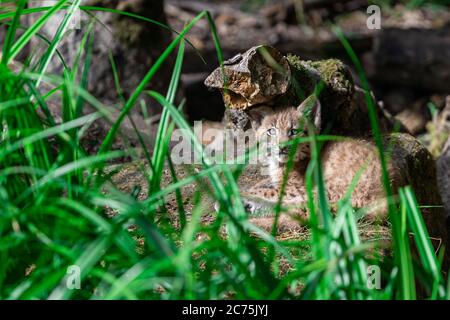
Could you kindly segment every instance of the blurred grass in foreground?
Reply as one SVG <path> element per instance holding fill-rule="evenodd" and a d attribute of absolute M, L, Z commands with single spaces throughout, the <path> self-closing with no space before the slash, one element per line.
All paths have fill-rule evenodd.
<path fill-rule="evenodd" d="M 410 188 L 401 189 L 399 202 L 389 206 L 394 250 L 392 257 L 371 255 L 377 244 L 361 242 L 356 219 L 348 198 L 342 199 L 334 217 L 324 196 L 324 187 L 319 163 L 320 137 L 311 137 L 314 158 L 309 166 L 307 184 L 311 216 L 309 237 L 304 241 L 279 240 L 249 223 L 241 201 L 236 181 L 244 166 L 213 165 L 207 158 L 203 158 L 202 171 L 180 180 L 172 169 L 173 183 L 161 190 L 161 181 L 168 159 L 170 133 L 176 127 L 189 130 L 195 149 L 201 152 L 202 148 L 175 102 L 185 47 L 184 37 L 199 20 L 206 19 L 210 25 L 220 63 L 222 55 L 214 24 L 208 12 L 202 12 L 178 33 L 129 98 L 123 100 L 120 116 L 113 121 L 107 107 L 86 91 L 94 36 L 90 27 L 79 46 L 76 62 L 69 67 L 66 63 L 62 74 L 46 74 L 46 68 L 55 56 L 76 10 L 107 11 L 157 23 L 149 19 L 110 9 L 80 6 L 80 1 L 63 0 L 51 7 L 25 9 L 27 0 L 19 0 L 15 12 L 0 12 L 0 22 L 8 25 L 8 33 L 4 42 L 0 67 L 0 119 L 2 128 L 0 146 L 0 299 L 220 299 L 225 298 L 248 299 L 413 299 L 417 297 L 417 282 L 425 289 L 427 298 L 440 299 L 447 298 L 449 294 L 417 204 Z M 142 172 L 148 181 L 147 199 L 138 201 L 135 191 L 129 194 L 119 191 L 111 181 L 110 161 L 127 155 L 137 159 L 131 147 L 119 152 L 110 150 L 121 123 L 138 103 L 141 95 L 150 95 L 164 107 L 155 147 L 146 154 L 147 167 L 142 166 Z M 17 73 L 13 73 L 8 66 L 51 17 L 61 9 L 67 12 L 53 39 L 48 39 L 48 48 L 36 63 Z M 111 122 L 111 128 L 96 155 L 88 155 L 79 142 L 87 128 L 101 116 Z M 145 89 L 170 55 L 178 52 L 169 89 L 165 95 Z M 207 225 L 201 223 L 202 208 L 201 199 L 207 195 L 220 203 L 220 211 L 212 223 Z M 176 191 L 180 227 L 176 230 L 167 218 L 163 199 Z M 197 185 L 193 209 L 188 220 L 181 187 L 193 182 Z M 71 290 L 67 285 L 67 267 L 77 265 L 81 271 L 81 290 Z M 373 265 L 381 267 L 382 289 L 369 289 L 367 268 Z M 43 15 L 19 37 L 20 17 L 39 12 Z M 373 102 L 368 94 L 371 120 L 382 159 L 383 153 Z M 61 105 L 62 123 L 57 123 L 47 107 L 51 98 Z M 341 39 L 355 64 L 366 89 L 368 85 L 359 62 L 342 34 Z M 420 260 L 412 262 L 408 231 L 414 232 Z M 44 83 L 54 90 L 43 94 L 40 88 Z M 87 104 L 97 111 L 86 115 L 84 109 Z M 109 212 L 117 213 L 113 218 L 106 217 Z M 134 223 L 138 228 L 133 231 L 128 230 Z M 225 224 L 228 236 L 222 236 Z M 144 245 L 138 245 L 137 240 L 143 240 Z M 317 187 L 319 196 L 313 196 Z M 204 240 L 197 241 L 199 233 Z"/>

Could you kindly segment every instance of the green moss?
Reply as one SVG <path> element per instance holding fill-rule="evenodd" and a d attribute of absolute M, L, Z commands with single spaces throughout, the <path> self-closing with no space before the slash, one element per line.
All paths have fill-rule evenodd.
<path fill-rule="evenodd" d="M 340 60 L 336 59 L 329 59 L 327 60 L 315 61 L 311 61 L 305 62 L 308 64 L 319 72 L 320 76 L 324 80 L 328 87 L 332 88 L 336 92 L 348 93 L 352 93 L 354 84 L 352 77 L 348 70 L 345 66 Z"/>
<path fill-rule="evenodd" d="M 300 90 L 300 96 L 302 95 L 306 96 L 302 98 L 304 98 L 310 94 L 314 89 L 316 82 L 313 75 L 309 69 L 303 64 L 301 59 L 297 56 L 289 54 L 287 57 L 287 59 L 290 65 L 293 78 L 298 86 L 297 90 Z M 295 85 L 295 83 L 292 84 Z"/>
<path fill-rule="evenodd" d="M 392 133 L 387 137 L 389 138 L 388 143 L 388 144 L 396 146 L 408 151 L 409 153 L 413 155 L 413 158 L 417 156 L 420 153 L 425 151 L 427 154 L 425 147 L 421 144 L 419 143 L 417 139 L 412 136 L 408 134 L 395 132 L 396 133 Z"/>
<path fill-rule="evenodd" d="M 299 96 L 307 96 L 312 93 L 316 84 L 321 80 L 325 83 L 325 89 L 321 95 L 325 102 L 338 101 L 350 101 L 354 91 L 354 84 L 352 76 L 342 61 L 337 59 L 333 59 L 314 61 L 303 61 L 297 56 L 290 54 L 287 59 L 291 67 L 293 76 L 298 85 L 302 94 L 296 94 Z"/>

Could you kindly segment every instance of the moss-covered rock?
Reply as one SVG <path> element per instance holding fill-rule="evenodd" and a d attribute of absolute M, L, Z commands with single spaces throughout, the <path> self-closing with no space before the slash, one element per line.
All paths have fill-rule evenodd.
<path fill-rule="evenodd" d="M 418 202 L 422 206 L 421 211 L 430 236 L 430 239 L 437 250 L 440 246 L 445 245 L 446 252 L 444 260 L 444 269 L 450 268 L 450 254 L 444 208 L 442 206 L 442 200 L 439 192 L 436 173 L 436 165 L 434 160 L 427 148 L 411 135 L 403 133 L 396 133 L 385 136 L 385 146 L 387 150 L 391 150 L 389 154 L 391 155 L 394 161 L 400 165 L 404 183 L 412 187 Z"/>
<path fill-rule="evenodd" d="M 312 61 L 305 61 L 294 55 L 289 54 L 285 57 L 274 48 L 267 46 L 252 47 L 247 51 L 225 62 L 223 66 L 218 68 L 206 79 L 205 84 L 210 87 L 219 89 L 222 93 L 226 108 L 226 119 L 230 127 L 247 130 L 250 126 L 247 110 L 256 105 L 264 104 L 274 107 L 297 106 L 307 97 L 314 93 L 318 93 L 322 106 L 323 127 L 332 133 L 337 134 L 356 136 L 368 136 L 371 131 L 364 91 L 357 88 L 347 67 L 342 61 L 335 59 Z M 382 131 L 387 132 L 393 129 L 393 124 L 389 116 L 384 112 L 380 106 L 376 105 Z"/>
<path fill-rule="evenodd" d="M 340 101 L 337 104 L 350 101 L 354 91 L 354 84 L 353 79 L 347 67 L 339 59 L 331 59 L 315 61 L 305 61 L 294 55 L 288 54 L 287 59 L 293 71 L 294 78 L 297 82 L 301 91 L 297 95 L 302 99 L 302 92 L 305 97 L 312 93 L 317 85 L 322 82 L 324 85 L 320 95 L 322 100 L 329 103 L 332 101 L 336 105 L 336 99 Z M 294 83 L 292 87 L 296 87 Z"/>

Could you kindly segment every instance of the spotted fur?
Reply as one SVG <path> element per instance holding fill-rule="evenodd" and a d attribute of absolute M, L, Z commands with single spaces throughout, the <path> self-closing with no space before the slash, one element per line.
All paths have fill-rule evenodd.
<path fill-rule="evenodd" d="M 384 219 L 387 211 L 382 180 L 382 170 L 376 148 L 372 142 L 353 138 L 340 141 L 330 141 L 324 144 L 320 156 L 328 200 L 333 206 L 345 196 L 355 177 L 361 175 L 351 196 L 352 207 L 359 208 L 371 207 L 366 216 L 371 219 Z M 320 110 L 320 103 L 317 101 L 312 113 L 307 119 L 304 112 L 305 106 L 284 108 L 280 110 L 274 110 L 264 107 L 253 112 L 262 113 L 262 119 L 251 123 L 256 130 L 256 136 L 259 142 L 266 142 L 269 135 L 267 160 L 269 168 L 269 178 L 265 179 L 243 194 L 245 205 L 250 214 L 266 216 L 271 214 L 280 196 L 282 182 L 286 169 L 289 153 L 281 153 L 280 143 L 285 143 L 299 136 L 307 136 L 306 130 L 299 130 L 295 136 L 289 134 L 292 129 L 298 129 L 299 123 L 314 122 L 316 127 L 321 126 L 314 114 Z M 307 200 L 305 182 L 305 175 L 311 156 L 309 143 L 300 143 L 294 156 L 294 166 L 288 177 L 282 202 L 283 206 L 301 208 L 295 212 L 307 219 L 306 206 Z M 400 184 L 399 171 L 393 164 L 389 162 L 388 170 L 394 187 Z"/>

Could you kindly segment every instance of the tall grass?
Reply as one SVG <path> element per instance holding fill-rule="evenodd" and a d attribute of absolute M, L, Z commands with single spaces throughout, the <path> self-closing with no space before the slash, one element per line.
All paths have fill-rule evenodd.
<path fill-rule="evenodd" d="M 196 16 L 182 31 L 174 33 L 174 39 L 154 64 L 128 99 L 123 99 L 119 118 L 113 119 L 105 106 L 87 91 L 87 81 L 92 60 L 93 28 L 88 28 L 72 66 L 65 64 L 61 74 L 47 74 L 47 69 L 67 31 L 67 26 L 78 8 L 91 12 L 106 11 L 161 25 L 149 19 L 111 9 L 80 6 L 80 1 L 61 1 L 51 7 L 24 9 L 27 1 L 20 0 L 15 11 L 0 13 L 0 21 L 8 26 L 0 67 L 0 119 L 2 127 L 0 142 L 0 299 L 220 299 L 414 299 L 417 295 L 416 278 L 425 289 L 425 297 L 442 299 L 448 296 L 438 259 L 435 254 L 413 193 L 409 187 L 401 190 L 398 204 L 390 207 L 394 250 L 393 257 L 370 257 L 375 245 L 361 241 L 354 210 L 350 204 L 351 189 L 333 214 L 326 200 L 319 159 L 320 145 L 325 137 L 313 136 L 307 138 L 312 145 L 313 155 L 307 178 L 310 237 L 305 240 L 281 240 L 259 229 L 249 222 L 243 206 L 237 181 L 244 165 L 229 166 L 217 164 L 202 156 L 201 170 L 186 177 L 178 177 L 169 157 L 169 138 L 175 127 L 185 129 L 196 151 L 203 155 L 203 148 L 175 102 L 183 61 L 186 35 L 197 22 L 205 18 L 210 24 L 219 61 L 223 62 L 220 44 L 211 16 L 205 11 Z M 110 161 L 127 155 L 137 159 L 132 147 L 118 152 L 110 150 L 122 122 L 144 95 L 150 95 L 164 107 L 154 148 L 147 151 L 141 170 L 148 181 L 145 200 L 138 197 L 139 188 L 127 193 L 119 190 L 110 177 L 121 168 L 111 169 Z M 67 12 L 53 39 L 48 40 L 48 49 L 36 60 L 40 63 L 12 73 L 9 64 L 39 32 L 43 25 L 61 9 Z M 82 148 L 81 139 L 89 126 L 100 117 L 110 121 L 111 127 L 97 154 L 90 155 Z M 163 94 L 146 89 L 169 57 L 176 52 L 176 59 L 168 92 Z M 207 197 L 219 202 L 220 209 L 210 224 L 200 222 L 205 210 L 203 200 Z M 376 290 L 368 287 L 367 267 L 375 265 L 382 269 L 383 287 Z M 165 207 L 167 197 L 174 193 L 177 199 L 179 227 L 173 225 Z M 67 285 L 71 268 L 74 264 L 81 272 L 81 288 L 77 291 Z M 37 13 L 43 14 L 19 36 L 21 16 Z M 195 183 L 192 211 L 186 208 L 183 187 Z M 407 231 L 413 231 L 420 260 L 412 261 Z M 49 111 L 50 99 L 58 99 L 62 120 L 59 124 Z M 380 139 L 373 103 L 367 95 L 376 142 Z M 173 182 L 161 189 L 163 172 L 169 166 Z M 362 69 L 348 43 L 340 37 L 362 76 Z M 86 115 L 86 104 L 97 110 Z M 43 93 L 41 83 L 54 89 Z M 116 85 L 120 96 L 120 79 L 116 73 Z M 382 146 L 379 142 L 380 154 L 383 160 Z"/>

